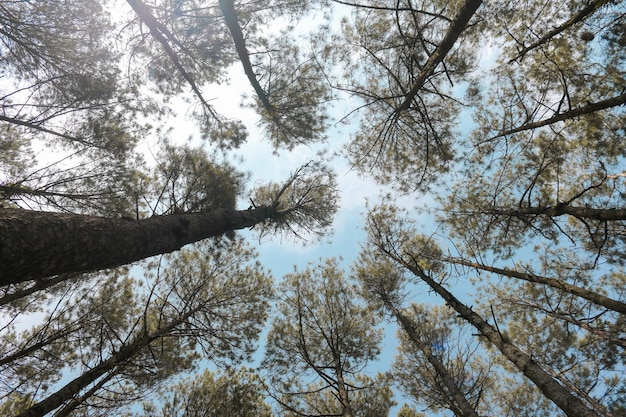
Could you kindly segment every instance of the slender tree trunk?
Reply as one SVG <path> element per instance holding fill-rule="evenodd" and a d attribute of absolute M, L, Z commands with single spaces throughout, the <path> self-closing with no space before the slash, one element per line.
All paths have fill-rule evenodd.
<path fill-rule="evenodd" d="M 0 366 L 4 366 L 29 355 L 51 344 L 55 341 L 64 338 L 77 331 L 81 328 L 75 325 L 68 328 L 62 330 L 35 344 L 25 347 L 18 351 L 14 353 L 4 356 L 0 358 Z"/>
<path fill-rule="evenodd" d="M 582 22 L 585 18 L 593 14 L 600 8 L 610 2 L 610 0 L 596 0 L 591 2 L 585 7 L 565 22 L 550 31 L 528 46 L 522 48 L 515 57 L 508 62 L 512 63 L 518 59 L 522 59 L 529 51 L 549 42 L 552 38 L 578 23 Z"/>
<path fill-rule="evenodd" d="M 74 410 L 83 404 L 97 392 L 109 381 L 118 374 L 114 369 L 113 371 L 108 373 L 105 377 L 101 378 L 95 385 L 82 395 L 80 397 L 74 398 L 68 403 L 55 413 L 53 417 L 66 417 L 71 414 Z"/>
<path fill-rule="evenodd" d="M 384 249 L 385 253 L 423 281 L 446 301 L 446 304 L 453 308 L 464 319 L 471 324 L 488 340 L 503 353 L 506 358 L 511 362 L 529 379 L 538 387 L 545 396 L 553 402 L 570 417 L 598 417 L 595 413 L 586 406 L 584 402 L 574 395 L 551 376 L 527 354 L 522 351 L 502 335 L 497 328 L 489 324 L 478 314 L 462 303 L 442 286 L 421 270 L 416 262 L 409 263 L 390 251 Z"/>
<path fill-rule="evenodd" d="M 203 105 L 204 109 L 208 111 L 214 119 L 220 119 L 206 100 L 202 94 L 192 75 L 185 69 L 176 53 L 169 44 L 171 42 L 180 47 L 180 45 L 166 27 L 157 20 L 152 14 L 149 8 L 140 0 L 127 0 L 127 2 L 133 9 L 139 18 L 149 29 L 152 35 L 162 46 L 181 76 L 185 79 Z"/>
<path fill-rule="evenodd" d="M 405 99 L 398 109 L 398 113 L 409 109 L 413 100 L 426 81 L 433 73 L 446 56 L 466 27 L 471 18 L 482 3 L 482 0 L 466 0 L 456 17 L 451 23 L 446 34 L 441 42 L 433 52 L 418 75 L 411 89 L 406 96 Z"/>
<path fill-rule="evenodd" d="M 67 401 L 72 399 L 84 389 L 104 375 L 113 371 L 137 354 L 144 348 L 156 340 L 166 335 L 179 325 L 189 318 L 196 310 L 191 310 L 186 313 L 162 328 L 151 334 L 143 334 L 138 337 L 131 343 L 122 347 L 105 360 L 68 383 L 60 389 L 16 416 L 17 417 L 42 417 L 61 406 Z"/>
<path fill-rule="evenodd" d="M 219 0 L 219 6 L 221 10 L 234 42 L 236 50 L 243 67 L 245 73 L 249 81 L 257 94 L 259 100 L 268 113 L 272 114 L 274 110 L 268 98 L 266 93 L 261 86 L 253 67 L 245 43 L 245 39 L 237 18 L 237 14 L 235 10 L 233 0 Z"/>
<path fill-rule="evenodd" d="M 336 363 L 338 364 L 335 369 L 337 381 L 337 386 L 339 399 L 343 407 L 343 413 L 342 417 L 354 417 L 354 413 L 351 404 L 348 391 L 343 377 L 343 372 L 338 358 L 335 358 Z"/>
<path fill-rule="evenodd" d="M 626 103 L 626 93 L 625 93 L 618 96 L 597 102 L 591 103 L 587 105 L 557 114 L 547 119 L 528 123 L 522 125 L 502 132 L 488 139 L 488 141 L 523 131 L 535 129 L 569 119 L 606 109 L 622 105 Z"/>
<path fill-rule="evenodd" d="M 566 215 L 581 219 L 585 219 L 603 221 L 621 221 L 626 220 L 626 209 L 613 208 L 601 209 L 596 208 L 572 206 L 568 204 L 539 207 L 523 207 L 512 209 L 499 208 L 484 210 L 483 214 L 501 215 L 505 215 L 518 217 L 535 216 L 543 215 L 544 216 L 556 217 Z"/>
<path fill-rule="evenodd" d="M 68 274 L 58 275 L 51 278 L 39 279 L 31 285 L 25 288 L 16 290 L 7 294 L 0 298 L 0 307 L 39 291 L 46 289 L 60 282 L 73 279 L 82 275 L 78 273 Z"/>
<path fill-rule="evenodd" d="M 219 236 L 231 231 L 251 227 L 279 214 L 275 207 L 258 207 L 253 209 L 240 211 L 223 208 L 201 213 L 157 216 L 142 220 L 102 218 L 96 216 L 34 211 L 19 209 L 0 209 L 0 285 L 8 285 L 65 273 L 93 271 L 125 265 L 151 256 L 173 252 L 185 245 L 210 237 Z"/>
<path fill-rule="evenodd" d="M 142 348 L 157 338 L 154 336 L 144 336 L 133 343 L 121 349 L 108 359 L 71 381 L 60 389 L 43 400 L 35 404 L 15 417 L 42 417 L 59 407 L 66 401 L 70 400 L 84 388 L 94 382 L 99 378 L 133 356 Z"/>
<path fill-rule="evenodd" d="M 432 354 L 432 350 L 421 341 L 415 330 L 415 324 L 406 316 L 387 300 L 383 300 L 388 309 L 390 309 L 392 313 L 407 335 L 409 339 L 419 350 L 423 352 L 428 361 L 442 380 L 447 390 L 450 401 L 454 406 L 454 413 L 459 417 L 479 417 L 475 409 L 469 402 L 444 365 L 437 357 Z"/>
<path fill-rule="evenodd" d="M 557 279 L 545 277 L 533 274 L 525 273 L 507 269 L 503 269 L 455 258 L 442 258 L 443 261 L 471 267 L 509 277 L 524 280 L 528 282 L 544 284 L 580 297 L 599 305 L 622 314 L 626 314 L 626 303 L 610 298 L 587 289 L 572 285 Z"/>

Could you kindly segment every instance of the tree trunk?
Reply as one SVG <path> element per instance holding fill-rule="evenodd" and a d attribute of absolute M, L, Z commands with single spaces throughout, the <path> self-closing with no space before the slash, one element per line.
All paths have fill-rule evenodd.
<path fill-rule="evenodd" d="M 245 38 L 238 21 L 237 14 L 235 10 L 233 0 L 219 0 L 219 6 L 224 18 L 224 20 L 231 34 L 235 47 L 237 53 L 242 64 L 245 73 L 249 81 L 257 94 L 260 102 L 270 115 L 274 113 L 274 109 L 269 100 L 266 93 L 261 86 L 258 79 L 248 53 L 245 43 Z"/>
<path fill-rule="evenodd" d="M 581 22 L 594 13 L 600 8 L 610 2 L 610 0 L 594 0 L 581 10 L 565 22 L 551 30 L 530 45 L 523 48 L 519 51 L 515 58 L 511 59 L 508 63 L 512 63 L 517 60 L 522 58 L 530 51 L 549 42 L 551 39 L 560 34 L 569 28 Z"/>
<path fill-rule="evenodd" d="M 19 351 L 0 357 L 0 366 L 4 366 L 29 355 L 51 344 L 57 340 L 64 338 L 75 332 L 79 331 L 81 327 L 75 326 L 70 326 L 69 328 L 63 329 L 39 342 L 22 348 Z M 50 324 L 49 321 L 46 326 Z"/>
<path fill-rule="evenodd" d="M 343 376 L 343 372 L 341 368 L 341 365 L 337 365 L 336 370 L 335 368 L 337 381 L 338 396 L 343 408 L 342 417 L 354 417 L 354 413 L 351 404 L 349 396 Z M 339 364 L 337 357 L 335 362 Z"/>
<path fill-rule="evenodd" d="M 0 285 L 8 285 L 65 273 L 93 271 L 120 266 L 152 256 L 176 251 L 185 245 L 210 237 L 219 236 L 231 231 L 246 228 L 278 215 L 275 207 L 258 207 L 253 209 L 240 211 L 223 208 L 201 213 L 156 216 L 144 220 L 118 219 L 63 213 L 43 212 L 18 209 L 0 209 Z"/>
<path fill-rule="evenodd" d="M 466 266 L 473 267 L 477 269 L 495 273 L 500 275 L 523 280 L 534 283 L 540 283 L 569 293 L 585 299 L 604 307 L 622 314 L 626 314 L 626 303 L 622 302 L 584 288 L 572 285 L 557 279 L 540 276 L 533 274 L 520 272 L 512 270 L 493 267 L 477 263 L 455 258 L 442 258 L 443 261 Z"/>
<path fill-rule="evenodd" d="M 398 113 L 409 109 L 413 100 L 425 83 L 428 78 L 432 75 L 436 68 L 444 59 L 466 27 L 469 21 L 482 3 L 482 0 L 467 0 L 461 8 L 458 14 L 452 22 L 446 34 L 441 42 L 433 52 L 418 75 L 411 89 L 407 94 L 404 101 L 397 110 Z"/>
<path fill-rule="evenodd" d="M 464 395 L 442 362 L 437 357 L 433 355 L 432 350 L 421 341 L 415 330 L 415 324 L 406 316 L 387 300 L 383 300 L 405 332 L 410 340 L 419 350 L 423 352 L 428 362 L 432 365 L 436 372 L 442 380 L 446 388 L 451 404 L 454 404 L 453 411 L 457 416 L 466 417 L 478 417 L 477 412 Z"/>
<path fill-rule="evenodd" d="M 610 108 L 626 104 L 626 93 L 619 96 L 592 103 L 560 113 L 558 113 L 547 119 L 535 122 L 530 122 L 514 128 L 500 132 L 500 133 L 488 139 L 488 141 L 524 131 L 535 129 L 562 121 Z"/>
<path fill-rule="evenodd" d="M 446 304 L 453 308 L 462 318 L 471 324 L 488 340 L 512 363 L 529 379 L 539 388 L 544 395 L 554 403 L 570 417 L 598 417 L 595 413 L 585 405 L 585 403 L 574 395 L 553 378 L 537 363 L 527 354 L 522 351 L 503 336 L 497 328 L 489 324 L 478 314 L 462 303 L 438 283 L 422 271 L 416 263 L 408 263 L 393 253 L 385 250 L 386 254 L 406 268 L 412 273 L 423 281 L 446 301 Z"/>
<path fill-rule="evenodd" d="M 114 370 L 139 353 L 144 348 L 156 340 L 166 335 L 179 325 L 189 318 L 196 310 L 191 310 L 186 313 L 164 327 L 151 334 L 143 334 L 139 336 L 131 343 L 114 352 L 110 357 L 77 377 L 58 390 L 47 397 L 16 416 L 17 417 L 42 417 L 61 406 L 67 401 L 73 398 L 80 393 L 80 391 L 96 381 L 102 376 Z"/>
<path fill-rule="evenodd" d="M 494 215 L 505 215 L 518 217 L 522 218 L 528 216 L 537 216 L 541 215 L 545 216 L 556 217 L 566 215 L 581 219 L 585 219 L 603 221 L 621 221 L 626 220 L 626 209 L 612 208 L 600 209 L 596 208 L 572 206 L 568 204 L 561 204 L 563 205 L 536 207 L 522 207 L 514 209 L 497 208 L 485 210 L 484 213 Z"/>

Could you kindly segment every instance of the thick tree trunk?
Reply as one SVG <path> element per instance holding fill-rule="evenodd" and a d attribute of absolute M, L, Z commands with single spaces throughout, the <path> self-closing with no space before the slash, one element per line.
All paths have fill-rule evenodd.
<path fill-rule="evenodd" d="M 343 407 L 343 412 L 342 417 L 354 417 L 354 413 L 351 404 L 346 384 L 343 377 L 343 372 L 340 365 L 335 369 L 337 379 L 337 383 L 338 395 L 340 401 Z M 339 363 L 337 358 L 335 363 Z"/>
<path fill-rule="evenodd" d="M 0 285 L 7 285 L 51 276 L 64 273 L 93 271 L 120 266 L 152 256 L 176 251 L 185 245 L 210 237 L 219 236 L 231 231 L 253 226 L 278 214 L 276 209 L 271 207 L 259 207 L 248 210 L 216 209 L 208 212 L 151 217 L 145 220 L 117 219 L 62 213 L 42 212 L 19 209 L 0 209 Z"/>
<path fill-rule="evenodd" d="M 472 325 L 488 340 L 512 363 L 530 380 L 539 388 L 544 395 L 554 403 L 570 417 L 598 417 L 595 413 L 586 406 L 584 402 L 574 395 L 551 376 L 527 354 L 521 350 L 502 335 L 498 329 L 488 323 L 478 314 L 461 302 L 438 283 L 425 273 L 414 263 L 408 263 L 394 254 L 386 251 L 387 255 L 402 265 L 423 281 L 446 301 L 447 305 L 453 308 L 461 317 Z"/>

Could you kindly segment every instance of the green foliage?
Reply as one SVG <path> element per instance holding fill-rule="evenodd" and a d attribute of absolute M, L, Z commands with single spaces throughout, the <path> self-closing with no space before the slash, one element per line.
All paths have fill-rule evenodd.
<path fill-rule="evenodd" d="M 326 110 L 326 103 L 330 101 L 331 96 L 324 72 L 315 56 L 306 56 L 297 45 L 287 43 L 290 37 L 282 35 L 267 46 L 268 53 L 257 56 L 259 62 L 255 65 L 268 70 L 264 90 L 271 107 L 267 108 L 256 98 L 255 105 L 261 117 L 261 124 L 269 140 L 274 144 L 275 148 L 283 148 L 292 149 L 297 145 L 319 141 L 325 137 L 328 116 Z"/>
<path fill-rule="evenodd" d="M 178 147 L 167 144 L 158 156 L 157 164 L 154 170 L 155 179 L 147 184 L 154 189 L 146 197 L 152 213 L 162 215 L 181 213 L 204 212 L 219 208 L 235 209 L 236 201 L 243 191 L 245 176 L 237 171 L 234 166 L 226 162 L 219 164 L 215 162 L 217 156 L 210 157 L 202 148 L 192 148 L 186 145 Z"/>
<path fill-rule="evenodd" d="M 372 206 L 364 226 L 368 239 L 353 270 L 359 286 L 354 286 L 333 260 L 287 275 L 282 282 L 263 363 L 270 387 L 246 370 L 205 373 L 164 390 L 162 385 L 182 372 L 192 372 L 202 357 L 226 366 L 251 358 L 270 312 L 272 280 L 254 259 L 257 254 L 235 237 L 204 242 L 132 269 L 50 278 L 3 288 L 0 342 L 0 415 L 15 415 L 58 391 L 69 379 L 108 365 L 106 371 L 65 396 L 54 415 L 93 415 L 126 410 L 161 389 L 155 402 L 146 406 L 144 415 L 272 415 L 261 394 L 266 387 L 285 414 L 385 416 L 393 404 L 390 380 L 428 410 L 459 412 L 441 371 L 433 367 L 433 358 L 440 362 L 472 406 L 484 415 L 523 416 L 557 415 L 558 409 L 495 352 L 476 347 L 447 308 L 404 304 L 424 275 L 469 299 L 505 342 L 520 348 L 575 399 L 602 416 L 624 414 L 624 316 L 558 283 L 624 300 L 625 210 L 625 17 L 623 2 L 606 0 L 534 1 L 361 1 L 339 7 L 327 1 L 205 2 L 193 0 L 100 1 L 0 1 L 0 128 L 0 207 L 46 210 L 136 219 L 182 213 L 207 213 L 220 208 L 235 209 L 247 179 L 221 152 L 232 150 L 248 139 L 243 121 L 224 118 L 211 102 L 210 84 L 229 84 L 228 70 L 240 60 L 256 94 L 245 101 L 258 112 L 260 126 L 274 147 L 289 150 L 327 137 L 331 111 L 354 123 L 343 154 L 360 173 L 407 194 L 433 192 L 437 233 L 425 234 L 411 219 L 411 213 L 385 203 Z M 333 170 L 321 162 L 309 162 L 284 181 L 253 188 L 249 213 L 267 213 L 267 219 L 257 226 L 258 234 L 320 238 L 330 231 L 340 195 Z M 387 314 L 406 319 L 417 338 L 402 332 L 392 375 L 369 377 L 364 373 L 380 351 L 379 319 Z M 197 124 L 197 136 L 209 140 L 200 146 L 176 145 L 165 133 L 181 99 Z M 558 284 L 549 286 L 487 271 L 496 259 L 505 268 L 550 277 Z M 225 2 L 233 7 L 244 44 L 238 44 L 225 17 Z M 146 137 L 156 137 L 156 163 L 144 161 L 140 150 Z M 418 411 L 405 405 L 397 415 L 417 417 Z M 355 107 L 345 110 L 332 101 L 339 97 Z"/>
<path fill-rule="evenodd" d="M 255 351 L 257 340 L 269 313 L 269 299 L 272 295 L 272 281 L 258 262 L 254 261 L 255 251 L 239 238 L 217 244 L 209 240 L 198 244 L 192 249 L 183 249 L 168 257 L 167 262 L 156 278 L 156 287 L 151 298 L 150 310 L 152 317 L 151 327 L 159 329 L 170 320 L 177 321 L 182 315 L 184 319 L 180 330 L 198 345 L 208 358 L 214 361 L 237 362 L 250 359 L 250 355 Z M 185 311 L 189 316 L 185 318 Z"/>
<path fill-rule="evenodd" d="M 277 315 L 273 319 L 267 339 L 266 351 L 262 366 L 268 372 L 270 381 L 277 392 L 275 396 L 288 411 L 320 414 L 351 410 L 357 415 L 369 415 L 359 414 L 358 401 L 371 401 L 369 391 L 375 386 L 359 374 L 378 355 L 381 333 L 376 327 L 376 319 L 371 309 L 358 303 L 353 289 L 346 281 L 335 259 L 330 259 L 323 264 L 310 267 L 303 271 L 287 275 L 281 284 Z M 370 395 L 387 395 L 380 388 Z M 389 407 L 391 403 L 389 399 L 380 404 Z"/>
<path fill-rule="evenodd" d="M 282 184 L 272 183 L 256 187 L 252 192 L 253 197 L 251 199 L 254 207 L 264 206 L 276 209 L 276 214 L 262 225 L 259 229 L 260 236 L 264 236 L 269 234 L 296 237 L 304 239 L 308 234 L 319 239 L 326 234 L 332 226 L 333 217 L 338 208 L 339 191 L 337 187 L 334 172 L 326 165 L 318 161 L 311 161 L 299 168 Z"/>
<path fill-rule="evenodd" d="M 468 138 L 467 151 L 454 182 L 441 198 L 443 205 L 440 221 L 449 226 L 451 235 L 462 242 L 463 249 L 474 256 L 486 251 L 494 252 L 506 259 L 524 243 L 536 240 L 575 245 L 585 263 L 600 257 L 619 262 L 624 242 L 620 232 L 624 221 L 609 221 L 565 213 L 555 214 L 552 208 L 590 208 L 609 211 L 622 209 L 624 136 L 623 90 L 625 62 L 603 53 L 602 41 L 586 44 L 580 40 L 588 30 L 608 39 L 623 19 L 623 8 L 605 1 L 544 4 L 530 2 L 521 10 L 515 2 L 505 2 L 485 6 L 484 12 L 491 23 L 487 28 L 499 42 L 501 53 L 494 67 L 477 74 L 471 91 L 473 129 Z M 550 31 L 554 21 L 563 23 Z M 580 13 L 593 4 L 588 14 Z"/>
<path fill-rule="evenodd" d="M 201 357 L 207 357 L 218 363 L 231 364 L 249 358 L 256 347 L 256 341 L 267 317 L 272 289 L 271 280 L 259 265 L 253 262 L 254 252 L 236 239 L 218 246 L 208 242 L 195 249 L 186 249 L 172 256 L 162 265 L 148 265 L 151 271 L 146 271 L 147 284 L 122 274 L 87 284 L 83 281 L 59 296 L 56 304 L 47 304 L 48 315 L 40 325 L 28 330 L 4 329 L 0 346 L 2 353 L 3 397 L 2 406 L 9 407 L 17 394 L 30 396 L 29 407 L 56 393 L 68 371 L 75 375 L 88 375 L 95 369 L 104 368 L 104 374 L 73 385 L 70 389 L 74 401 L 67 402 L 59 409 L 61 414 L 91 407 L 120 408 L 132 403 L 175 375 L 193 370 Z M 128 358 L 116 359 L 121 352 L 130 352 Z"/>
<path fill-rule="evenodd" d="M 343 19 L 341 38 L 334 41 L 342 46 L 336 49 L 345 65 L 338 81 L 339 88 L 362 100 L 364 109 L 360 115 L 359 129 L 347 147 L 347 154 L 353 164 L 362 172 L 372 174 L 379 182 L 388 183 L 406 192 L 427 189 L 437 183 L 442 173 L 447 171 L 456 153 L 454 137 L 460 102 L 455 98 L 452 89 L 457 79 L 462 80 L 474 65 L 475 53 L 464 40 L 470 38 L 478 26 L 474 25 L 462 34 L 453 51 L 447 54 L 444 67 L 430 69 L 426 64 L 437 54 L 436 49 L 461 8 L 459 2 L 425 3 L 418 9 L 410 2 L 401 1 L 393 7 L 387 6 L 354 8 L 353 20 Z M 421 87 L 417 96 L 409 97 L 416 85 Z"/>
<path fill-rule="evenodd" d="M 258 378 L 252 371 L 245 368 L 232 369 L 217 373 L 206 370 L 192 377 L 186 378 L 174 385 L 160 391 L 158 397 L 152 402 L 143 404 L 144 411 L 133 415 L 137 417 L 199 417 L 208 415 L 215 416 L 250 417 L 272 417 L 271 408 L 264 402 L 263 389 Z"/>

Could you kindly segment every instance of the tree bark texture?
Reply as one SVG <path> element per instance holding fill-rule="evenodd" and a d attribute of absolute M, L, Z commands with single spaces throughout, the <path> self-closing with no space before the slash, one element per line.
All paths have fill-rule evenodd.
<path fill-rule="evenodd" d="M 201 213 L 156 216 L 143 220 L 105 218 L 96 216 L 34 211 L 19 209 L 0 209 L 0 285 L 6 285 L 43 278 L 64 273 L 93 271 L 125 265 L 151 256 L 173 252 L 185 245 L 210 237 L 219 236 L 231 231 L 253 226 L 277 214 L 274 207 L 258 207 L 253 209 L 240 211 L 223 208 Z"/>

